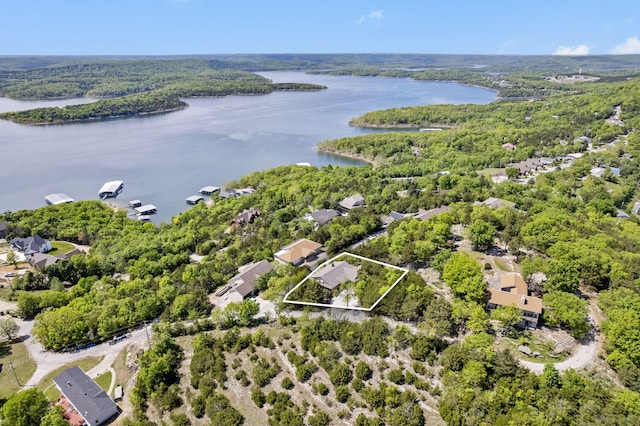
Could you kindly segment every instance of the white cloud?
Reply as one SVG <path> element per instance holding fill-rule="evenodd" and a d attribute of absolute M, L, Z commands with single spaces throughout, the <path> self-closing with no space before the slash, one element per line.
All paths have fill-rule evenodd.
<path fill-rule="evenodd" d="M 383 17 L 383 11 L 381 10 L 375 10 L 377 11 L 373 11 L 366 15 L 361 16 L 357 21 L 358 24 L 362 24 L 365 20 L 381 20 Z"/>
<path fill-rule="evenodd" d="M 569 46 L 559 46 L 553 54 L 553 55 L 574 56 L 584 56 L 589 54 L 590 47 L 586 45 L 580 45 L 575 47 Z"/>
<path fill-rule="evenodd" d="M 623 43 L 618 45 L 610 51 L 613 54 L 640 54 L 640 40 L 636 37 L 630 37 Z"/>

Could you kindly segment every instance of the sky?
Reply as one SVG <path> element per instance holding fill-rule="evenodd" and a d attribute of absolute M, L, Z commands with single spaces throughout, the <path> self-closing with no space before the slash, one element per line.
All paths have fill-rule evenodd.
<path fill-rule="evenodd" d="M 289 53 L 379 53 L 573 55 L 640 54 L 640 0 L 595 1 L 589 0 L 307 0 L 3 0 L 0 10 L 0 55 L 151 55 Z"/>

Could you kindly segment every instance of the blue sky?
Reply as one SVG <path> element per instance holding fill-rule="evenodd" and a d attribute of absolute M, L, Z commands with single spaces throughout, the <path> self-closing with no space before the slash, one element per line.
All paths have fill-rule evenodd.
<path fill-rule="evenodd" d="M 595 1 L 591 0 L 438 0 L 235 0 L 4 0 L 0 12 L 0 55 L 58 54 L 63 55 L 142 54 L 291 53 L 444 53 L 467 54 L 603 54 L 640 53 L 640 0 Z"/>

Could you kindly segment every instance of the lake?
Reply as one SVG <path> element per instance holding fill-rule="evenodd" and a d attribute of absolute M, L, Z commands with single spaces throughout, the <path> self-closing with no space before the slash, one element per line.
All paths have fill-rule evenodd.
<path fill-rule="evenodd" d="M 369 111 L 406 106 L 443 103 L 458 104 L 465 103 L 486 104 L 496 99 L 496 93 L 486 89 L 461 85 L 390 78 L 307 75 L 301 72 L 264 72 L 260 74 L 277 82 L 296 82 L 325 84 L 328 90 L 308 92 L 279 92 L 266 95 L 186 99 L 190 107 L 180 111 L 132 118 L 48 126 L 23 126 L 0 119 L 0 211 L 37 208 L 45 205 L 44 196 L 51 193 L 65 193 L 77 200 L 96 199 L 98 190 L 105 181 L 121 180 L 125 182 L 123 193 L 114 202 L 125 207 L 132 198 L 156 205 L 158 210 L 153 222 L 166 221 L 188 208 L 185 199 L 207 185 L 221 186 L 248 173 L 283 165 L 306 162 L 319 167 L 327 164 L 342 165 L 361 165 L 359 161 L 317 152 L 316 145 L 324 140 L 382 131 L 348 126 L 350 119 Z M 0 97 L 0 112 L 90 102 L 86 99 L 55 101 L 17 101 Z"/>

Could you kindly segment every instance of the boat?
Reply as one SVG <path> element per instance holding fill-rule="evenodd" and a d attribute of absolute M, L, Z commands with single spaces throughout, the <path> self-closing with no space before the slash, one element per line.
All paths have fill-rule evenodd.
<path fill-rule="evenodd" d="M 75 200 L 66 194 L 62 193 L 57 193 L 55 194 L 51 194 L 47 195 L 44 197 L 47 204 L 51 205 L 55 205 L 74 202 Z"/>
<path fill-rule="evenodd" d="M 422 132 L 440 131 L 444 130 L 440 128 L 420 128 L 419 131 Z"/>
<path fill-rule="evenodd" d="M 134 211 L 137 216 L 143 216 L 147 215 L 154 214 L 157 212 L 157 207 L 152 204 L 148 204 L 134 208 Z"/>
<path fill-rule="evenodd" d="M 124 183 L 119 180 L 114 181 L 110 181 L 105 183 L 99 191 L 98 194 L 100 199 L 113 198 L 118 196 L 122 192 Z"/>

